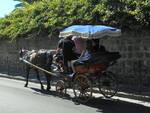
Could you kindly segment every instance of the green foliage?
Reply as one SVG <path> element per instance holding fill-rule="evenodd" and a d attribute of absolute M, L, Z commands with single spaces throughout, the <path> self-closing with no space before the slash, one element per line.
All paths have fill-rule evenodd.
<path fill-rule="evenodd" d="M 26 36 L 29 34 L 36 33 L 37 35 L 41 34 L 50 35 L 54 35 L 58 33 L 58 31 L 59 31 L 70 25 L 77 24 L 102 24 L 114 26 L 118 27 L 122 29 L 126 29 L 133 30 L 140 29 L 144 27 L 149 27 L 150 21 L 150 1 L 148 0 L 16 0 L 19 1 L 23 4 L 22 7 L 17 8 L 9 15 L 4 18 L 0 18 L 0 36 L 3 37 L 7 37 L 11 39 L 16 39 L 17 37 Z"/>

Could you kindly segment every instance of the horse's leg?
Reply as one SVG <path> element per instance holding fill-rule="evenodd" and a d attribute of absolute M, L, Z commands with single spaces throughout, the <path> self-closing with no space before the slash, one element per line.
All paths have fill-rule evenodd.
<path fill-rule="evenodd" d="M 46 73 L 45 74 L 47 82 L 47 89 L 45 90 L 49 91 L 51 88 L 50 82 L 51 80 L 51 75 L 50 75 Z"/>
<path fill-rule="evenodd" d="M 43 91 L 44 87 L 40 79 L 39 73 L 38 69 L 35 69 L 36 75 L 37 75 L 37 79 L 38 79 L 41 85 L 41 88 Z"/>
<path fill-rule="evenodd" d="M 26 84 L 23 86 L 26 87 L 28 86 L 28 81 L 30 69 L 31 68 L 27 66 L 26 69 Z"/>

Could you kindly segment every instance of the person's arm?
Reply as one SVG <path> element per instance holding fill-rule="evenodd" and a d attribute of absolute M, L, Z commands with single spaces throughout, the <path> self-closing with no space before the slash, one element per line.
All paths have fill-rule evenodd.
<path fill-rule="evenodd" d="M 61 52 L 63 50 L 61 48 L 57 48 L 56 50 L 56 54 Z"/>
<path fill-rule="evenodd" d="M 86 51 L 87 50 L 83 50 L 79 58 L 79 59 L 83 57 Z"/>

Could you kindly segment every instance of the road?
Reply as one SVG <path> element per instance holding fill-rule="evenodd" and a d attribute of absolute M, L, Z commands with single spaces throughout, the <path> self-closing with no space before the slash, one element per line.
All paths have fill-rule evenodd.
<path fill-rule="evenodd" d="M 127 102 L 123 101 L 119 99 L 105 99 L 101 97 L 93 99 L 89 102 L 86 104 L 77 104 L 72 101 L 72 97 L 61 98 L 56 95 L 54 88 L 50 92 L 46 93 L 47 92 L 41 92 L 39 84 L 31 83 L 29 83 L 29 87 L 27 88 L 23 87 L 24 85 L 24 81 L 20 81 L 11 79 L 4 78 L 0 78 L 0 113 L 150 113 L 150 107 L 147 107 L 143 105 Z M 72 95 L 71 92 L 70 95 Z"/>

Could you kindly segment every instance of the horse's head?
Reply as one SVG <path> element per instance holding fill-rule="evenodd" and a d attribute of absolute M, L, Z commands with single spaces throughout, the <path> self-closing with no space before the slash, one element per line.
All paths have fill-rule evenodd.
<path fill-rule="evenodd" d="M 62 53 L 57 53 L 53 55 L 53 59 L 55 63 L 59 63 L 58 64 L 63 62 L 63 57 Z"/>
<path fill-rule="evenodd" d="M 28 49 L 21 48 L 19 52 L 19 57 L 21 58 L 34 57 L 36 52 L 36 50 L 26 50 Z"/>
<path fill-rule="evenodd" d="M 63 55 L 60 51 L 60 53 L 57 53 L 53 55 L 53 60 L 54 64 L 57 64 L 58 68 L 61 72 L 63 72 L 65 68 L 63 60 Z"/>
<path fill-rule="evenodd" d="M 28 50 L 24 50 L 26 49 L 21 48 L 19 52 L 19 57 L 21 58 L 26 54 Z"/>

